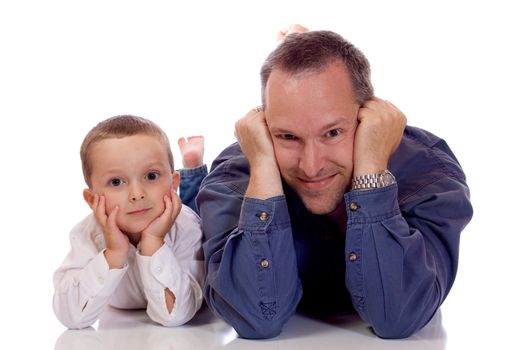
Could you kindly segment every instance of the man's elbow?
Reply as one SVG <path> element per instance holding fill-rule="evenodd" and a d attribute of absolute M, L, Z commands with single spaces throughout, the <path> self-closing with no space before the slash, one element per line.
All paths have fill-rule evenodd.
<path fill-rule="evenodd" d="M 381 338 L 388 339 L 401 339 L 409 337 L 420 329 L 420 327 L 408 327 L 399 323 L 395 323 L 379 322 L 380 323 L 373 324 L 372 327 L 376 335 Z"/>
<path fill-rule="evenodd" d="M 265 322 L 259 322 L 254 325 L 245 324 L 241 326 L 234 326 L 234 328 L 238 334 L 240 338 L 251 339 L 266 339 L 273 338 L 277 336 L 281 333 L 283 325 L 282 323 L 274 321 L 267 321 Z"/>
<path fill-rule="evenodd" d="M 410 316 L 407 315 L 403 317 L 377 320 L 370 322 L 375 334 L 381 338 L 388 339 L 400 339 L 409 337 L 424 327 L 430 320 L 433 314 L 427 313 L 415 318 L 414 314 Z"/>
<path fill-rule="evenodd" d="M 268 319 L 261 317 L 255 316 L 250 312 L 240 312 L 226 303 L 223 299 L 219 298 L 207 299 L 207 304 L 215 314 L 227 323 L 234 328 L 240 338 L 253 339 L 266 339 L 275 337 L 280 334 L 284 324 L 286 321 L 276 317 L 273 317 Z M 213 292 L 208 296 L 214 296 Z"/>

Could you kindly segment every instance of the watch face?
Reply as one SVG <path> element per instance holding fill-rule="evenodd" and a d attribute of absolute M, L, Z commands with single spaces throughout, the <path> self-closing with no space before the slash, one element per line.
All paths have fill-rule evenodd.
<path fill-rule="evenodd" d="M 393 175 L 388 171 L 384 171 L 380 176 L 380 182 L 382 187 L 384 187 L 393 184 L 395 181 L 395 179 Z"/>

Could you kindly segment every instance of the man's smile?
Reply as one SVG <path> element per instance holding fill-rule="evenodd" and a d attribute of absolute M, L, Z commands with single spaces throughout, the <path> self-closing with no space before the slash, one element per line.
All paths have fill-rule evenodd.
<path fill-rule="evenodd" d="M 332 182 L 336 175 L 335 173 L 334 175 L 332 175 L 321 177 L 309 179 L 307 178 L 298 178 L 300 185 L 309 191 L 317 191 L 322 189 L 326 187 Z"/>

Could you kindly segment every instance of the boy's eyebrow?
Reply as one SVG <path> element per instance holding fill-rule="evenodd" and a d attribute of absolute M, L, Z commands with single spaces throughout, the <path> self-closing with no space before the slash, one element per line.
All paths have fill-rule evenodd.
<path fill-rule="evenodd" d="M 145 163 L 145 167 L 147 168 L 149 167 L 160 166 L 164 166 L 164 162 L 162 161 L 161 161 L 156 160 L 152 161 Z"/>
<path fill-rule="evenodd" d="M 118 173 L 122 171 L 120 168 L 108 168 L 104 170 L 103 173 L 105 175 Z"/>
<path fill-rule="evenodd" d="M 113 168 L 109 168 L 105 169 L 102 173 L 102 176 L 106 177 L 110 176 L 117 175 L 123 171 L 123 170 L 117 167 L 111 167 Z M 162 161 L 157 160 L 153 160 L 148 162 L 147 161 L 144 165 L 145 170 L 146 169 L 151 168 L 159 168 L 164 167 L 164 162 Z M 165 162 L 169 163 L 168 161 Z"/>

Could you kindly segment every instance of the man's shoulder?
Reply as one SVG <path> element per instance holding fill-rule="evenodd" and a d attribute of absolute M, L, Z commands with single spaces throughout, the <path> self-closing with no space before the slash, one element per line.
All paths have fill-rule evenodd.
<path fill-rule="evenodd" d="M 429 184 L 445 178 L 450 178 L 465 184 L 465 175 L 457 159 L 452 151 L 447 144 L 446 141 L 430 132 L 417 127 L 407 126 L 404 132 L 400 145 L 390 159 L 389 164 L 389 168 L 396 178 L 399 185 L 399 199 L 401 200 Z"/>
<path fill-rule="evenodd" d="M 250 169 L 248 161 L 244 155 L 238 143 L 236 142 L 223 150 L 213 162 L 209 173 L 202 183 L 201 188 L 211 184 L 221 183 L 225 184 L 229 184 L 236 187 L 244 193 L 248 184 L 250 173 Z"/>
<path fill-rule="evenodd" d="M 238 164 L 245 163 L 248 167 L 248 162 L 241 149 L 239 143 L 235 142 L 224 149 L 216 158 L 213 162 L 211 167 L 211 171 L 214 171 L 218 167 L 219 167 L 231 164 Z"/>

